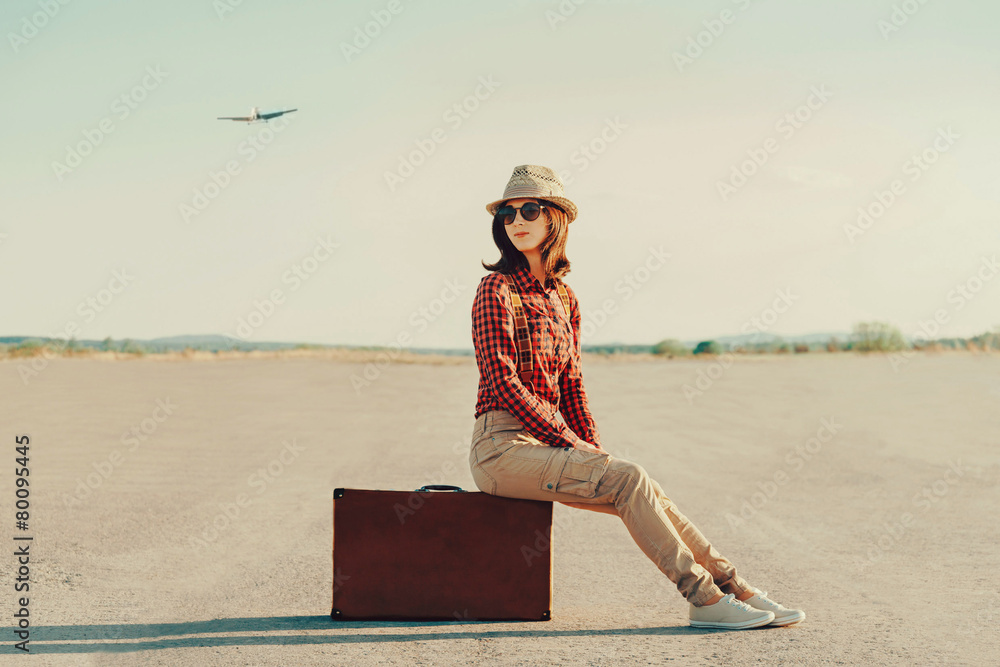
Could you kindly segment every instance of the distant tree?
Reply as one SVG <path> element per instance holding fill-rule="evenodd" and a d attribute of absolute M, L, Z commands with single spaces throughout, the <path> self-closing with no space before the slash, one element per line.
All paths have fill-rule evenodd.
<path fill-rule="evenodd" d="M 44 351 L 44 347 L 41 341 L 37 339 L 27 339 L 20 342 L 11 349 L 11 356 L 24 357 L 33 357 L 42 355 Z"/>
<path fill-rule="evenodd" d="M 775 351 L 780 354 L 784 354 L 789 353 L 791 349 L 790 345 L 786 342 L 782 342 Z"/>
<path fill-rule="evenodd" d="M 666 355 L 670 358 L 677 356 L 686 356 L 692 352 L 677 339 L 666 339 L 653 346 L 653 354 L 660 355 Z"/>
<path fill-rule="evenodd" d="M 1000 349 L 1000 327 L 997 327 L 994 332 L 989 332 L 981 334 L 971 339 L 973 341 L 977 343 L 983 350 Z"/>
<path fill-rule="evenodd" d="M 693 355 L 706 354 L 714 354 L 716 355 L 721 353 L 721 347 L 715 340 L 710 340 L 708 341 L 702 341 L 697 344 L 693 351 Z"/>
<path fill-rule="evenodd" d="M 897 327 L 885 322 L 874 321 L 856 323 L 853 328 L 854 349 L 863 352 L 879 352 L 903 350 L 907 347 L 905 340 Z"/>
<path fill-rule="evenodd" d="M 141 345 L 130 339 L 125 339 L 122 343 L 120 350 L 121 352 L 131 354 L 144 355 L 146 352 Z"/>
<path fill-rule="evenodd" d="M 793 348 L 795 353 L 809 353 L 809 345 L 801 343 L 796 343 Z"/>
<path fill-rule="evenodd" d="M 839 351 L 843 349 L 840 342 L 836 336 L 832 336 L 829 340 L 826 345 L 826 350 L 829 352 L 835 352 Z"/>
<path fill-rule="evenodd" d="M 113 348 L 113 339 L 109 336 L 102 341 L 100 349 L 103 351 L 111 351 Z"/>

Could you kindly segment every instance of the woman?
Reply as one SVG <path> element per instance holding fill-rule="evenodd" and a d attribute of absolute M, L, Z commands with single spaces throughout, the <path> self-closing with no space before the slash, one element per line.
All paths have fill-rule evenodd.
<path fill-rule="evenodd" d="M 470 460 L 473 477 L 480 491 L 499 496 L 557 502 L 620 516 L 640 548 L 675 585 L 690 604 L 689 623 L 697 627 L 740 629 L 800 622 L 806 614 L 780 605 L 739 577 L 733 564 L 720 555 L 639 464 L 609 455 L 601 446 L 598 428 L 588 406 L 581 375 L 580 312 L 575 293 L 560 280 L 571 266 L 564 254 L 569 224 L 577 217 L 577 207 L 565 196 L 562 182 L 551 169 L 534 165 L 516 166 L 501 199 L 486 205 L 493 218 L 492 233 L 502 256 L 478 286 L 473 307 L 473 339 L 480 376 Z M 529 330 L 518 340 L 518 322 Z M 555 420 L 557 409 L 566 423 Z"/>

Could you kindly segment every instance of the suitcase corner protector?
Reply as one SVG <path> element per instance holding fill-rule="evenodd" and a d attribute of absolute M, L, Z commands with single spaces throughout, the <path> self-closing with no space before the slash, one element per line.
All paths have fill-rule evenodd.
<path fill-rule="evenodd" d="M 333 492 L 333 498 L 336 499 L 342 498 L 344 495 L 345 488 L 335 488 Z"/>
<path fill-rule="evenodd" d="M 542 613 L 541 618 L 542 621 L 546 621 L 551 620 L 551 610 L 546 610 L 546 611 Z"/>
<path fill-rule="evenodd" d="M 331 619 L 338 620 L 342 619 L 342 611 L 336 608 L 332 608 L 330 616 L 331 616 Z"/>

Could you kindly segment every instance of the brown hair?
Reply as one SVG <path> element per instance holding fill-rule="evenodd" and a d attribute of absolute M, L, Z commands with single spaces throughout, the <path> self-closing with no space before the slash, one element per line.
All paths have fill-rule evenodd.
<path fill-rule="evenodd" d="M 561 278 L 570 272 L 570 263 L 565 254 L 565 248 L 568 231 L 568 216 L 562 208 L 544 199 L 531 198 L 542 204 L 542 212 L 549 224 L 548 234 L 539 247 L 543 268 L 547 277 Z M 492 226 L 493 239 L 501 253 L 501 258 L 494 264 L 481 263 L 486 270 L 509 274 L 520 265 L 529 268 L 528 262 L 524 254 L 515 247 L 508 237 L 503 221 L 499 215 L 494 215 Z M 497 211 L 506 203 L 502 202 Z"/>

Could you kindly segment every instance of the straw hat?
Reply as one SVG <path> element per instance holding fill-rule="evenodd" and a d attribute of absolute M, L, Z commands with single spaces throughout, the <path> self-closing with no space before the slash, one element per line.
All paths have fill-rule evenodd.
<path fill-rule="evenodd" d="M 564 189 L 562 181 L 554 171 L 547 167 L 535 165 L 521 165 L 514 168 L 512 175 L 504 191 L 502 198 L 491 203 L 486 206 L 487 211 L 492 215 L 496 214 L 497 210 L 504 201 L 517 198 L 535 198 L 547 200 L 566 210 L 569 224 L 577 217 L 577 208 L 575 204 L 564 196 Z"/>

